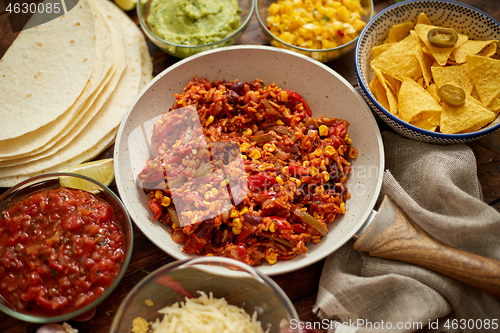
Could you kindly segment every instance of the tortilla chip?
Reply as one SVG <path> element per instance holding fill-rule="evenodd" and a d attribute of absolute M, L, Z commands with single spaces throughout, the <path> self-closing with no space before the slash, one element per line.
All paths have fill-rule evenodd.
<path fill-rule="evenodd" d="M 410 122 L 418 115 L 423 112 L 442 112 L 443 109 L 429 93 L 414 81 L 409 79 L 403 80 L 398 97 L 398 104 L 399 110 L 398 115 L 403 121 Z"/>
<path fill-rule="evenodd" d="M 451 54 L 454 49 L 459 47 L 465 43 L 468 39 L 468 37 L 464 35 L 459 34 L 458 42 L 452 47 L 444 48 L 433 47 L 435 46 L 431 45 L 427 38 L 427 35 L 429 31 L 435 28 L 440 28 L 432 25 L 422 24 L 415 25 L 415 30 L 420 38 L 425 44 L 431 55 L 435 58 L 439 65 L 444 66 L 447 62 L 447 61 Z"/>
<path fill-rule="evenodd" d="M 500 60 L 474 55 L 467 56 L 468 71 L 468 75 L 474 84 L 477 91 L 480 97 L 481 102 L 485 105 L 489 105 L 495 97 L 500 94 Z"/>
<path fill-rule="evenodd" d="M 421 47 L 417 47 L 415 51 L 415 54 L 419 62 L 423 77 L 427 87 L 431 84 L 432 79 L 431 66 L 433 62 L 433 58 L 427 54 L 423 52 L 422 48 Z M 412 33 L 414 33 L 413 30 Z"/>
<path fill-rule="evenodd" d="M 431 23 L 429 19 L 427 18 L 426 14 L 422 12 L 423 13 L 420 13 L 418 17 L 417 24 L 425 24 L 430 25 Z"/>
<path fill-rule="evenodd" d="M 377 100 L 385 109 L 390 110 L 390 106 L 388 100 L 386 91 L 377 76 L 376 75 L 373 79 L 369 84 L 371 92 L 375 95 L 375 97 Z"/>
<path fill-rule="evenodd" d="M 396 43 L 385 43 L 378 46 L 373 47 L 372 50 L 372 55 L 374 59 L 386 51 Z"/>
<path fill-rule="evenodd" d="M 397 42 L 401 41 L 407 37 L 412 29 L 413 29 L 414 25 L 412 22 L 406 22 L 404 23 L 397 24 L 393 26 L 392 26 L 384 43 L 390 43 Z"/>
<path fill-rule="evenodd" d="M 497 97 L 492 100 L 492 101 L 488 106 L 488 108 L 492 110 L 495 114 L 497 117 L 500 112 L 500 97 L 497 96 Z"/>
<path fill-rule="evenodd" d="M 440 129 L 442 133 L 449 134 L 472 131 L 476 131 L 491 122 L 495 119 L 495 114 L 483 106 L 477 101 L 467 94 L 465 102 L 461 107 L 453 107 L 443 102 L 443 111 L 441 115 L 441 120 Z"/>
<path fill-rule="evenodd" d="M 441 67 L 431 67 L 432 75 L 433 79 L 436 84 L 438 88 L 446 84 L 451 84 L 462 88 L 466 94 L 471 95 L 474 85 L 472 81 L 468 75 L 468 67 L 467 63 L 461 65 Z"/>
<path fill-rule="evenodd" d="M 431 85 L 427 87 L 426 91 L 441 105 L 442 105 L 442 101 L 441 100 L 437 93 L 437 91 L 438 89 L 436 84 L 432 83 Z"/>
<path fill-rule="evenodd" d="M 496 40 L 483 41 L 473 40 L 468 40 L 464 44 L 452 51 L 452 56 L 455 62 L 459 64 L 466 62 L 467 55 L 475 55 L 479 54 L 482 50 L 486 48 L 488 55 L 493 50 L 493 54 L 495 54 L 498 41 Z"/>
<path fill-rule="evenodd" d="M 495 55 L 496 55 L 498 44 L 499 43 L 493 43 L 491 44 L 479 53 L 478 54 L 478 55 L 486 57 L 492 57 Z"/>
<path fill-rule="evenodd" d="M 395 115 L 397 115 L 398 111 L 398 103 L 397 98 L 394 92 L 390 89 L 384 76 L 378 69 L 374 68 L 373 69 L 377 77 L 379 81 L 379 82 L 382 86 L 382 88 L 385 92 L 386 99 L 389 106 L 387 109 L 390 112 Z"/>
<path fill-rule="evenodd" d="M 423 112 L 417 115 L 410 123 L 411 124 L 415 126 L 425 130 L 434 131 L 436 130 L 438 125 L 439 125 L 441 112 L 434 112 L 430 111 L 428 112 Z"/>
<path fill-rule="evenodd" d="M 411 34 L 400 42 L 394 45 L 375 59 L 371 61 L 372 68 L 377 68 L 382 72 L 402 81 L 406 78 L 409 78 L 415 80 L 422 76 L 422 73 L 419 62 L 414 52 L 408 52 L 408 50 L 415 50 L 418 45 L 418 38 Z"/>

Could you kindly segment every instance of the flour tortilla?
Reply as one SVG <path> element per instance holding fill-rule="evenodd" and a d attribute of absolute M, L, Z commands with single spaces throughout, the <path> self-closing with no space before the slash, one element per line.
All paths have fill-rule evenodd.
<path fill-rule="evenodd" d="M 102 138 L 96 145 L 76 156 L 72 158 L 50 168 L 42 171 L 36 172 L 32 174 L 18 175 L 12 177 L 0 178 L 0 187 L 10 187 L 20 182 L 30 178 L 41 174 L 60 171 L 71 166 L 79 164 L 87 161 L 97 156 L 109 147 L 113 143 L 117 133 L 118 127 L 112 131 Z"/>
<path fill-rule="evenodd" d="M 22 31 L 0 61 L 0 95 L 3 99 L 0 103 L 0 140 L 16 138 L 40 128 L 59 118 L 73 105 L 86 86 L 93 70 L 96 58 L 96 33 L 92 9 L 88 0 L 81 0 L 75 8 L 63 16 L 37 27 Z M 73 117 L 67 117 L 65 121 L 70 121 Z"/>
<path fill-rule="evenodd" d="M 111 30 L 102 14 L 97 11 L 94 6 L 94 12 L 96 35 L 96 59 L 93 71 L 84 89 L 73 105 L 65 113 L 62 119 L 58 119 L 48 124 L 42 128 L 31 132 L 14 139 L 0 141 L 0 161 L 6 161 L 15 159 L 19 161 L 4 162 L 0 162 L 0 166 L 12 165 L 25 163 L 26 159 L 35 154 L 39 155 L 55 145 L 64 136 L 69 133 L 76 134 L 72 129 L 80 120 L 103 88 L 103 86 L 110 78 L 112 74 L 110 71 L 115 62 L 116 55 L 113 51 L 113 46 Z M 44 156 L 51 155 L 46 152 Z M 65 118 L 70 117 L 69 122 Z M 60 143 L 58 147 L 63 147 Z"/>
<path fill-rule="evenodd" d="M 2 178 L 9 178 L 18 175 L 28 175 L 52 168 L 66 161 L 71 160 L 81 152 L 89 150 L 98 143 L 101 138 L 109 133 L 119 125 L 128 108 L 138 93 L 142 76 L 141 67 L 140 41 L 143 36 L 134 23 L 120 10 L 113 3 L 100 0 L 103 5 L 107 17 L 115 18 L 124 39 L 125 53 L 128 57 L 128 63 L 115 89 L 104 104 L 81 133 L 76 136 L 71 142 L 71 144 L 61 149 L 55 154 L 51 156 L 25 164 L 2 168 L 0 174 Z"/>
<path fill-rule="evenodd" d="M 4 168 L 6 167 L 29 163 L 53 155 L 66 146 L 71 143 L 74 138 L 85 129 L 88 124 L 106 102 L 115 89 L 126 67 L 127 63 L 125 56 L 125 48 L 118 27 L 111 25 L 112 29 L 108 28 L 108 23 L 104 18 L 105 12 L 102 12 L 97 3 L 93 5 L 93 10 L 97 13 L 96 22 L 97 27 L 97 17 L 101 17 L 109 33 L 107 37 L 98 35 L 98 39 L 109 39 L 113 41 L 112 44 L 113 52 L 106 48 L 106 52 L 112 55 L 115 61 L 98 88 L 86 101 L 83 110 L 75 120 L 62 131 L 61 135 L 51 140 L 52 144 L 48 143 L 48 148 L 40 150 L 26 156 L 15 159 L 11 159 L 0 162 L 0 167 Z"/>

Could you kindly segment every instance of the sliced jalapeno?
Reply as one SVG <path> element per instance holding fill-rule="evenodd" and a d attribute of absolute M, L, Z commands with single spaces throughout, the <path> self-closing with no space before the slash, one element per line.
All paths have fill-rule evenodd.
<path fill-rule="evenodd" d="M 440 97 L 442 101 L 451 106 L 457 107 L 463 105 L 465 102 L 465 93 L 463 89 L 459 87 L 451 85 L 452 84 L 445 84 L 439 89 L 437 93 L 439 97 Z"/>
<path fill-rule="evenodd" d="M 458 39 L 458 35 L 453 29 L 443 28 L 434 28 L 429 31 L 427 37 L 430 44 L 436 47 L 442 48 L 453 47 L 457 43 Z"/>

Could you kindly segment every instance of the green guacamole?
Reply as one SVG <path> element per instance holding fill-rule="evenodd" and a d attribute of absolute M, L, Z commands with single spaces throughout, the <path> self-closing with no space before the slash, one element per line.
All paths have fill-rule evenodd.
<path fill-rule="evenodd" d="M 167 41 L 175 44 L 186 45 L 202 45 L 218 41 L 226 37 L 239 28 L 240 24 L 240 11 L 237 0 L 154 0 L 150 8 L 150 14 L 147 19 L 153 33 Z"/>

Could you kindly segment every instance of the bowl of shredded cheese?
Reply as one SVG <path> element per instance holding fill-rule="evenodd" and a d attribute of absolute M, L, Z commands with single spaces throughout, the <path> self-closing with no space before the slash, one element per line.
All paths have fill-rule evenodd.
<path fill-rule="evenodd" d="M 272 46 L 288 49 L 305 55 L 322 62 L 327 62 L 337 59 L 354 49 L 359 35 L 367 23 L 374 16 L 373 0 L 257 0 L 256 5 L 257 17 L 262 31 Z"/>
<path fill-rule="evenodd" d="M 271 279 L 248 265 L 232 259 L 220 257 L 202 257 L 176 261 L 166 265 L 149 274 L 135 286 L 120 305 L 113 320 L 110 332 L 158 333 L 195 332 L 217 333 L 224 332 L 268 333 L 285 331 L 292 333 L 299 333 L 298 328 L 294 329 L 299 319 L 295 308 L 281 288 Z"/>

